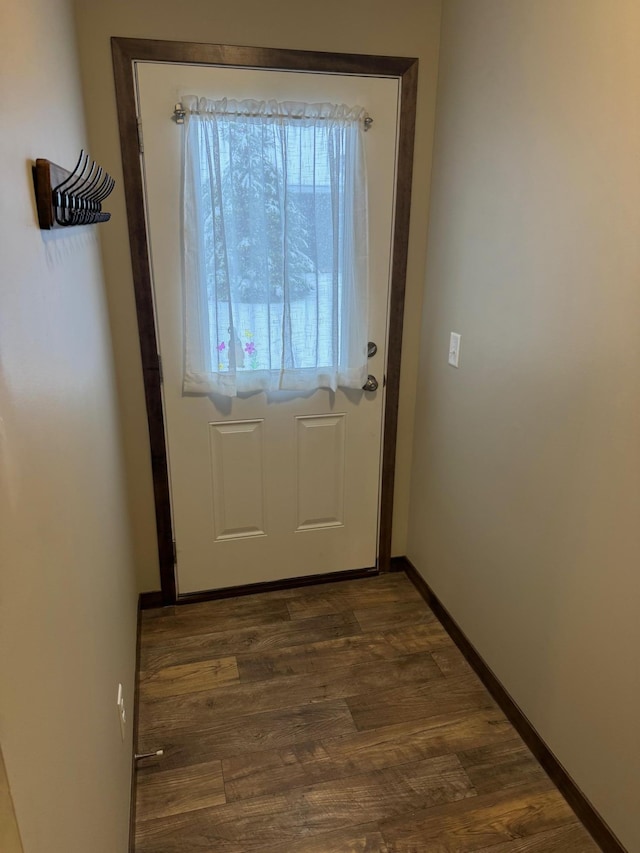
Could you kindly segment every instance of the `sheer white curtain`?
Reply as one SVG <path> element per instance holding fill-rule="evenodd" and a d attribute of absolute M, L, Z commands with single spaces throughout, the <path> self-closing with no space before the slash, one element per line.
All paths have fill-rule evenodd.
<path fill-rule="evenodd" d="M 259 390 L 311 390 L 317 388 L 361 388 L 367 377 L 367 322 L 368 318 L 367 209 L 363 133 L 364 109 L 342 105 L 221 100 L 213 101 L 192 96 L 181 99 L 185 109 L 184 212 L 185 350 L 184 392 L 191 393 L 216 393 L 228 396 Z"/>

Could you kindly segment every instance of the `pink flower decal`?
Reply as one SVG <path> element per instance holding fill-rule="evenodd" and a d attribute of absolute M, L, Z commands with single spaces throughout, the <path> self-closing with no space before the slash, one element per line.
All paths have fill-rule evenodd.
<path fill-rule="evenodd" d="M 224 341 L 217 346 L 217 350 L 220 352 L 224 351 L 226 349 L 226 345 Z"/>
<path fill-rule="evenodd" d="M 251 342 L 246 343 L 244 348 L 246 353 L 251 356 L 255 355 L 256 351 L 256 349 L 255 345 L 252 340 Z"/>

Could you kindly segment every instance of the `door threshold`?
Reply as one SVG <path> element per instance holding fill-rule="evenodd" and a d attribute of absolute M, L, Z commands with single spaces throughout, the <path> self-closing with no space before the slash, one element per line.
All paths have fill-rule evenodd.
<path fill-rule="evenodd" d="M 269 581 L 190 593 L 178 594 L 176 603 L 180 605 L 254 594 L 327 583 L 337 581 L 352 580 L 379 575 L 377 567 L 348 570 Z"/>

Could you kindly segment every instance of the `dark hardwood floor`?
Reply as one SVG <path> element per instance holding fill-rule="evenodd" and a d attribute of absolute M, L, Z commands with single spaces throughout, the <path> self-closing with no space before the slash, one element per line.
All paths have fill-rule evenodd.
<path fill-rule="evenodd" d="M 142 612 L 139 696 L 139 753 L 164 748 L 164 759 L 141 764 L 137 777 L 136 853 L 428 853 L 586 853 L 599 850 L 513 729 L 405 575 L 390 575 Z"/>

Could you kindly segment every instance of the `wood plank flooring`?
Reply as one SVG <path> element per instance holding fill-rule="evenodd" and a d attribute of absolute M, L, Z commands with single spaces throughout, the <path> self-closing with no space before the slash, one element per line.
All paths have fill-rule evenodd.
<path fill-rule="evenodd" d="M 141 764 L 136 778 L 136 853 L 589 853 L 598 849 L 407 578 L 402 573 L 143 612 L 141 632 L 138 752 L 165 750 L 165 758 Z"/>

